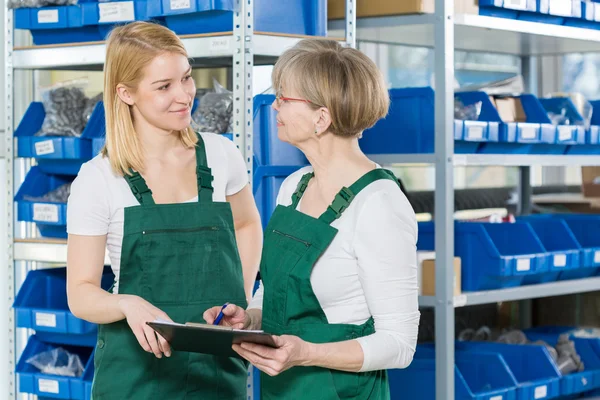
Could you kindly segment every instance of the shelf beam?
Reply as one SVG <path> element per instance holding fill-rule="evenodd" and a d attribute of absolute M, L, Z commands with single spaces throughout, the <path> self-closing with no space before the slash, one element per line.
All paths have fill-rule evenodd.
<path fill-rule="evenodd" d="M 15 239 L 14 246 L 14 261 L 30 261 L 66 265 L 67 259 L 67 242 L 59 240 L 48 240 L 26 239 Z M 105 265 L 110 265 L 110 259 L 107 252 L 104 261 Z"/>
<path fill-rule="evenodd" d="M 536 166 L 600 166 L 600 155 L 548 155 L 522 154 L 453 154 L 453 166 Z M 398 164 L 407 165 L 413 164 L 418 165 L 430 165 L 435 164 L 435 154 L 368 154 L 369 158 L 378 163 L 384 165 Z"/>

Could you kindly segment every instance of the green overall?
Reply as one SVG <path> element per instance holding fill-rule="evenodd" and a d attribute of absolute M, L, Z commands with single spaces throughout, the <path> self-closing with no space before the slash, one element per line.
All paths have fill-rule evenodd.
<path fill-rule="evenodd" d="M 331 243 L 339 231 L 330 224 L 342 215 L 357 194 L 371 183 L 383 179 L 390 179 L 397 182 L 392 173 L 383 169 L 376 169 L 366 174 L 351 186 L 341 190 L 323 215 L 317 219 L 295 210 L 314 173 L 310 173 L 303 176 L 289 206 L 277 206 L 265 231 L 265 239 L 261 267 L 264 290 L 263 315 L 262 327 L 265 331 L 277 335 L 295 335 L 306 341 L 314 343 L 325 343 L 351 340 L 375 333 L 374 322 L 372 317 L 362 325 L 342 324 L 329 324 L 310 283 L 311 272 L 315 264 Z M 360 373 L 354 373 L 315 367 L 295 367 L 275 377 L 261 374 L 261 400 L 289 399 L 298 400 L 332 400 L 336 399 L 385 400 L 390 398 L 387 374 L 385 370 Z"/>
<path fill-rule="evenodd" d="M 119 284 L 119 293 L 140 296 L 166 313 L 176 322 L 203 322 L 203 312 L 210 307 L 228 302 L 246 306 L 241 263 L 237 249 L 231 208 L 228 202 L 213 202 L 212 173 L 207 164 L 204 144 L 200 136 L 196 151 L 198 190 L 198 202 L 178 204 L 155 204 L 150 190 L 139 172 L 125 178 L 141 206 L 126 207 L 124 211 L 124 227 Z M 164 356 L 160 359 L 142 349 L 126 321 L 100 325 L 95 355 L 95 372 L 92 394 L 93 400 L 182 400 L 187 399 L 218 400 L 242 400 L 246 398 L 247 364 L 241 359 L 174 351 L 169 359 Z"/>

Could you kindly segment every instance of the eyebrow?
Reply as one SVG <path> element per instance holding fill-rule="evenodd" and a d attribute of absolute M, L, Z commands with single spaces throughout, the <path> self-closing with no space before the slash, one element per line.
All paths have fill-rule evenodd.
<path fill-rule="evenodd" d="M 157 83 L 162 83 L 171 81 L 173 79 L 167 78 L 165 79 L 159 80 L 152 82 L 152 86 L 153 85 Z M 184 75 L 190 73 L 192 69 L 191 65 L 186 71 Z"/>

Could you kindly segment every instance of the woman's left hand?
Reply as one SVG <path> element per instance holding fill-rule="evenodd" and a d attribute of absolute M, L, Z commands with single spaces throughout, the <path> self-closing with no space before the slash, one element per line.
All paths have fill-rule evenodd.
<path fill-rule="evenodd" d="M 268 346 L 245 342 L 238 345 L 234 344 L 233 349 L 242 357 L 247 360 L 263 372 L 271 376 L 275 376 L 295 366 L 302 365 L 306 365 L 309 361 L 309 352 L 311 344 L 302 340 L 298 336 L 285 335 L 281 336 L 272 336 L 278 348 L 272 348 Z"/>

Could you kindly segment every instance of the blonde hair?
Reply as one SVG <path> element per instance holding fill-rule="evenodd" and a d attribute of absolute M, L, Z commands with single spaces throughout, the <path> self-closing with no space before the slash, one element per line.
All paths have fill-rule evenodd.
<path fill-rule="evenodd" d="M 305 39 L 283 53 L 275 65 L 272 75 L 273 88 L 279 93 L 283 86 L 287 90 L 293 89 L 305 99 L 310 101 L 315 109 L 325 107 L 329 110 L 332 121 L 329 130 L 333 134 L 344 137 L 354 137 L 374 125 L 380 119 L 387 115 L 390 103 L 388 91 L 382 74 L 373 61 L 360 51 L 352 48 L 346 48 L 336 41 L 319 39 Z"/>
<path fill-rule="evenodd" d="M 121 100 L 117 94 L 117 85 L 122 84 L 130 88 L 135 89 L 142 78 L 144 68 L 157 56 L 164 53 L 174 53 L 183 55 L 187 58 L 188 54 L 178 36 L 169 29 L 154 23 L 142 22 L 136 22 L 117 27 L 111 31 L 107 40 L 106 61 L 104 71 L 104 99 L 106 126 L 106 142 L 101 154 L 109 157 L 111 166 L 114 172 L 122 176 L 130 174 L 132 169 L 140 172 L 144 170 L 144 156 L 139 138 L 134 129 L 130 106 Z M 179 131 L 179 137 L 183 145 L 190 148 L 196 145 L 198 138 L 192 127 Z"/>

